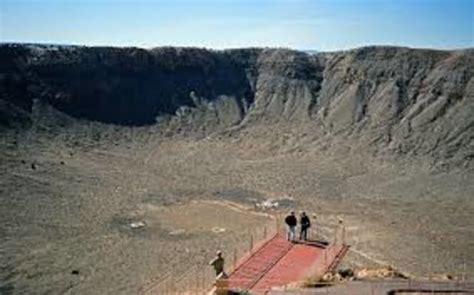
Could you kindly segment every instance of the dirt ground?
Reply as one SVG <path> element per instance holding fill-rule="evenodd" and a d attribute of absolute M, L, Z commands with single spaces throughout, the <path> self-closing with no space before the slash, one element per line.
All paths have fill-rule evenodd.
<path fill-rule="evenodd" d="M 465 273 L 472 278 L 474 271 L 474 233 L 473 170 L 436 170 L 425 162 L 411 159 L 392 160 L 371 154 L 343 142 L 329 143 L 324 147 L 309 143 L 311 139 L 289 135 L 262 140 L 233 136 L 217 138 L 154 140 L 130 129 L 129 137 L 122 140 L 102 142 L 84 138 L 75 143 L 60 137 L 42 137 L 27 133 L 18 138 L 3 136 L 0 157 L 0 237 L 0 294 L 136 294 L 141 287 L 170 273 L 179 274 L 191 266 L 211 260 L 216 249 L 224 249 L 228 257 L 233 247 L 246 248 L 249 232 L 274 224 L 270 217 L 253 210 L 254 204 L 269 198 L 290 197 L 296 201 L 279 209 L 284 213 L 290 208 L 310 212 L 310 216 L 317 215 L 315 223 L 321 235 L 331 238 L 333 225 L 340 219 L 345 219 L 347 241 L 353 248 L 344 263 L 350 265 L 388 264 L 414 276 L 421 277 L 437 272 Z"/>

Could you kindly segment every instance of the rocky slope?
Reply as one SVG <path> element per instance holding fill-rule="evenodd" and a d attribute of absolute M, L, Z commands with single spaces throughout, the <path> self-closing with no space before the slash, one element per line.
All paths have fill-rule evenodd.
<path fill-rule="evenodd" d="M 385 148 L 396 153 L 427 154 L 441 159 L 454 158 L 463 163 L 470 163 L 474 155 L 474 78 L 474 50 L 442 51 L 389 47 L 368 47 L 342 52 L 309 54 L 284 49 L 242 49 L 219 51 L 190 48 L 159 48 L 153 49 L 25 45 L 5 44 L 0 47 L 0 121 L 2 125 L 29 125 L 35 103 L 46 103 L 73 117 L 122 125 L 150 125 L 171 119 L 188 125 L 193 130 L 208 132 L 236 127 L 265 126 L 269 124 L 294 128 L 304 127 L 320 136 L 356 138 L 363 142 Z"/>
<path fill-rule="evenodd" d="M 416 277 L 427 277 L 434 273 L 448 273 L 456 278 L 474 276 L 474 225 L 473 178 L 474 50 L 442 51 L 387 47 L 369 47 L 343 52 L 309 54 L 290 50 L 252 49 L 217 51 L 187 48 L 161 48 L 150 50 L 131 48 L 99 48 L 3 44 L 0 50 L 0 210 L 0 294 L 136 294 L 145 286 L 168 277 L 181 277 L 192 266 L 199 266 L 204 260 L 203 274 L 214 275 L 207 264 L 219 247 L 230 258 L 237 244 L 247 250 L 249 231 L 266 223 L 252 211 L 254 203 L 283 197 L 293 201 L 288 206 L 317 215 L 313 223 L 320 239 L 333 240 L 334 227 L 342 217 L 347 226 L 346 237 L 352 249 L 344 261 L 350 266 L 390 265 Z M 130 227 L 134 222 L 143 222 L 143 228 Z M 288 207 L 282 205 L 280 213 L 286 214 Z M 234 205 L 219 209 L 223 203 Z M 226 231 L 216 233 L 216 226 Z"/>

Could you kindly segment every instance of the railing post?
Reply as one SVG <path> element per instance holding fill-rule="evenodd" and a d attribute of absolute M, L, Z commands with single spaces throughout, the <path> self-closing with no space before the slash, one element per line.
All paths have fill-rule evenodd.
<path fill-rule="evenodd" d="M 249 251 L 249 253 L 252 253 L 253 247 L 253 235 L 254 234 L 250 233 L 250 241 L 249 248 L 250 246 Z"/>
<path fill-rule="evenodd" d="M 316 219 L 317 221 L 317 215 L 315 214 L 313 214 L 313 224 L 311 232 L 313 233 L 311 234 L 315 236 L 310 238 L 313 238 L 311 239 L 317 240 L 318 238 L 318 234 L 317 229 L 318 231 L 318 225 Z"/>
<path fill-rule="evenodd" d="M 339 219 L 338 223 L 335 228 L 334 235 L 334 242 L 333 240 L 334 245 L 337 245 L 338 243 L 338 235 L 340 228 L 342 231 L 343 221 L 342 219 Z"/>
<path fill-rule="evenodd" d="M 234 247 L 233 258 L 233 270 L 237 269 L 236 268 L 237 258 L 237 248 Z"/>
<path fill-rule="evenodd" d="M 346 245 L 345 239 L 346 233 L 346 228 L 344 222 L 342 225 L 342 234 L 341 241 L 342 245 Z"/>
<path fill-rule="evenodd" d="M 279 233 L 278 232 L 278 213 L 276 213 L 275 216 L 275 234 Z"/>
<path fill-rule="evenodd" d="M 328 269 L 327 262 L 327 247 L 328 247 L 327 245 L 324 249 L 324 271 L 325 273 Z"/>
<path fill-rule="evenodd" d="M 463 258 L 463 269 L 462 278 L 462 282 L 465 282 L 466 281 L 467 269 L 465 258 Z"/>

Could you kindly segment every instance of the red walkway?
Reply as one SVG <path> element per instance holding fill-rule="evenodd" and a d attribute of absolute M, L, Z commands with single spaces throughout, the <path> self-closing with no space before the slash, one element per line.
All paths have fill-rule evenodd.
<path fill-rule="evenodd" d="M 253 251 L 253 254 L 240 263 L 230 275 L 228 281 L 230 289 L 235 290 L 265 291 L 273 287 L 285 285 L 294 282 L 302 280 L 308 277 L 323 273 L 329 269 L 335 267 L 344 254 L 348 247 L 340 246 L 330 246 L 326 247 L 320 244 L 314 243 L 290 243 L 281 235 L 277 235 Z"/>

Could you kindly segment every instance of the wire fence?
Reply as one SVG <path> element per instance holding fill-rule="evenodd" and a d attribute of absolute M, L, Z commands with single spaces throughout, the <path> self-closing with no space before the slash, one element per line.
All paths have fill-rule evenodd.
<path fill-rule="evenodd" d="M 199 263 L 189 268 L 181 275 L 171 271 L 166 275 L 150 282 L 139 290 L 139 294 L 171 294 L 204 294 L 212 289 L 216 281 L 216 276 L 207 260 Z M 262 227 L 251 229 L 246 234 L 245 238 L 238 238 L 232 241 L 232 247 L 220 249 L 226 258 L 225 273 L 231 273 L 246 259 L 259 247 L 278 233 L 280 224 L 274 215 L 272 218 L 273 222 Z"/>

